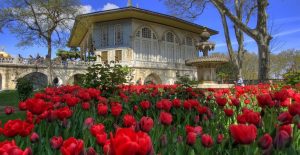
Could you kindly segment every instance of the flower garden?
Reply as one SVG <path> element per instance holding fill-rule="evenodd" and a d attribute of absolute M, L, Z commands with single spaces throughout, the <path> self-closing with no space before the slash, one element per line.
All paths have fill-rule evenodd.
<path fill-rule="evenodd" d="M 31 98 L 19 103 L 19 109 L 26 112 L 26 118 L 11 120 L 0 123 L 0 155 L 59 154 L 68 155 L 78 155 L 82 154 L 93 155 L 97 154 L 114 155 L 131 155 L 174 154 L 179 155 L 186 154 L 190 155 L 199 154 L 300 154 L 300 96 L 299 87 L 282 86 L 263 84 L 241 87 L 237 86 L 232 89 L 209 89 L 205 90 L 183 87 L 176 85 L 119 86 L 112 95 L 107 95 L 94 88 L 82 88 L 78 86 L 66 86 L 55 88 L 47 88 L 42 92 L 37 93 Z M 6 109 L 6 114 L 11 114 L 12 110 Z"/>

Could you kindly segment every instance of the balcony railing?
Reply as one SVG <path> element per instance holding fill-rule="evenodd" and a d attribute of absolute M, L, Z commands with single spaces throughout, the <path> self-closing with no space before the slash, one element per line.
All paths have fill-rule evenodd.
<path fill-rule="evenodd" d="M 0 65 L 2 64 L 6 65 L 10 65 L 10 64 L 14 65 L 18 65 L 35 66 L 48 66 L 49 62 L 42 58 L 40 59 L 35 59 L 25 58 L 27 59 L 21 58 L 0 58 Z M 52 62 L 53 66 L 61 67 L 59 66 L 68 67 L 81 67 L 79 66 L 85 67 L 89 66 L 95 63 L 95 62 L 76 61 L 63 61 L 53 60 Z"/>

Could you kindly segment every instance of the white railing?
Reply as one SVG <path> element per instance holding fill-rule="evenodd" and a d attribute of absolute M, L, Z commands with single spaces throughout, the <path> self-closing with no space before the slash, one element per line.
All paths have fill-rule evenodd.
<path fill-rule="evenodd" d="M 3 64 L 9 64 L 22 65 L 26 65 L 30 66 L 31 65 L 46 66 L 50 63 L 49 62 L 42 58 L 40 59 L 35 59 L 25 58 L 27 59 L 21 58 L 0 58 L 0 65 Z M 93 64 L 94 64 L 94 62 L 76 61 L 54 61 L 56 60 L 52 61 L 53 65 L 54 66 L 73 67 L 80 66 L 84 67 L 89 66 Z"/>

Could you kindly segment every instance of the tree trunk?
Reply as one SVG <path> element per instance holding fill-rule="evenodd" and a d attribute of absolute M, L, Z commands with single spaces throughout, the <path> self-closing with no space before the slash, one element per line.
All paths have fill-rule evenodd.
<path fill-rule="evenodd" d="M 229 30 L 226 17 L 224 13 L 219 9 L 221 8 L 217 8 L 219 12 L 221 17 L 224 30 L 224 33 L 227 46 L 228 53 L 230 57 L 230 59 L 234 64 L 237 67 L 238 71 L 238 75 L 236 76 L 242 76 L 242 68 L 240 64 L 241 64 L 242 60 L 243 59 L 237 59 L 241 57 L 239 57 L 237 58 L 235 53 L 234 52 L 231 42 L 230 33 L 229 35 Z M 240 44 L 239 43 L 239 49 L 241 48 L 240 46 L 244 46 Z M 242 54 L 238 53 L 238 57 L 239 56 Z M 236 36 L 237 38 L 238 40 L 238 36 Z M 239 52 L 241 52 L 240 49 Z"/>
<path fill-rule="evenodd" d="M 259 42 L 258 44 L 257 42 L 259 53 L 259 76 L 258 74 L 260 82 L 267 82 L 268 78 L 269 80 L 270 64 L 269 66 L 270 62 L 270 54 L 269 45 L 266 45 L 261 42 Z"/>
<path fill-rule="evenodd" d="M 266 82 L 268 78 L 269 73 L 270 57 L 270 50 L 269 45 L 272 38 L 269 34 L 267 30 L 267 19 L 268 19 L 266 10 L 268 5 L 269 5 L 268 0 L 256 0 L 258 9 L 257 12 L 257 21 L 256 28 L 252 29 L 244 23 L 227 8 L 223 2 L 224 1 L 216 0 L 210 0 L 214 5 L 217 8 L 231 20 L 237 28 L 241 30 L 249 36 L 256 41 L 258 47 L 259 59 L 259 75 L 258 77 L 261 82 Z"/>
<path fill-rule="evenodd" d="M 48 80 L 48 85 L 51 86 L 52 84 L 52 78 L 53 80 L 52 71 L 52 59 L 51 61 L 52 53 L 52 43 L 51 38 L 48 38 L 47 41 L 48 53 L 47 57 L 49 64 L 48 71 L 49 75 Z"/>
<path fill-rule="evenodd" d="M 256 42 L 258 47 L 259 53 L 259 80 L 262 82 L 267 82 L 268 78 L 269 78 L 270 64 L 270 50 L 269 45 L 272 38 L 268 33 L 267 28 L 267 16 L 266 9 L 269 4 L 268 5 L 268 0 L 257 0 L 258 10 L 257 23 L 256 28 L 259 33 L 258 34 L 254 39 Z"/>

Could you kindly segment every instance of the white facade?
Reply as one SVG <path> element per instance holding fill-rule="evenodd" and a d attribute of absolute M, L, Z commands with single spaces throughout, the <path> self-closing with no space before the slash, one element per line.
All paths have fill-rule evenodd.
<path fill-rule="evenodd" d="M 134 83 L 140 79 L 144 82 L 146 82 L 150 80 L 156 83 L 173 84 L 176 80 L 176 72 L 181 75 L 188 74 L 193 79 L 197 79 L 197 70 L 193 67 L 185 65 L 185 60 L 198 57 L 198 52 L 196 49 L 195 44 L 199 38 L 197 34 L 169 26 L 151 22 L 135 19 L 126 19 L 120 20 L 93 24 L 85 36 L 81 43 L 81 49 L 87 51 L 92 43 L 95 49 L 95 54 L 97 58 L 97 63 L 101 63 L 114 61 L 133 68 L 133 72 L 134 78 L 132 82 Z"/>

